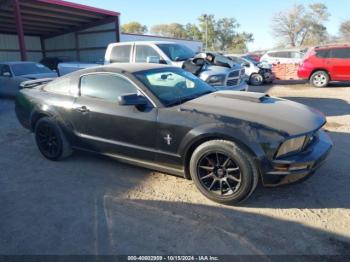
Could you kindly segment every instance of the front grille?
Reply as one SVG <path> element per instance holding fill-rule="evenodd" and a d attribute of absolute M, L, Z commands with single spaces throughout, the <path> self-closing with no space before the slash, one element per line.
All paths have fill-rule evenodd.
<path fill-rule="evenodd" d="M 240 73 L 240 71 L 238 70 L 236 71 L 232 71 L 229 75 L 228 77 L 231 78 L 239 77 Z"/>
<path fill-rule="evenodd" d="M 229 79 L 227 82 L 227 86 L 235 86 L 239 84 L 239 79 Z"/>

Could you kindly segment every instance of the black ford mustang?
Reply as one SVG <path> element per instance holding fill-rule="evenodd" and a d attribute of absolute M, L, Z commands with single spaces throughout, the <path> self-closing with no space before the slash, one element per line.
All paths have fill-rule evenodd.
<path fill-rule="evenodd" d="M 146 64 L 119 64 L 82 70 L 46 83 L 42 81 L 26 83 L 16 99 L 16 113 L 21 124 L 35 133 L 36 143 L 41 153 L 50 160 L 59 160 L 70 155 L 76 149 L 94 152 L 113 157 L 125 162 L 192 179 L 200 191 L 210 199 L 223 203 L 234 203 L 245 200 L 254 190 L 260 178 L 264 186 L 273 186 L 296 182 L 309 177 L 324 161 L 331 149 L 332 143 L 322 128 L 326 121 L 322 114 L 304 105 L 258 93 L 223 91 L 216 92 L 213 88 L 191 74 L 181 69 L 162 65 Z"/>

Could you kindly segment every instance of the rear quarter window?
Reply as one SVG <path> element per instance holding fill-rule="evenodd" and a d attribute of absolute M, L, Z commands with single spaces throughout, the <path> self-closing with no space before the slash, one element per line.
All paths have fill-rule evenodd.
<path fill-rule="evenodd" d="M 43 89 L 48 92 L 66 95 L 76 95 L 77 92 L 73 92 L 75 91 L 71 89 L 70 80 L 70 78 L 68 77 L 63 77 L 59 78 L 46 85 Z"/>
<path fill-rule="evenodd" d="M 330 50 L 329 50 L 323 49 L 325 50 L 316 50 L 316 56 L 320 58 L 328 58 L 330 53 Z"/>

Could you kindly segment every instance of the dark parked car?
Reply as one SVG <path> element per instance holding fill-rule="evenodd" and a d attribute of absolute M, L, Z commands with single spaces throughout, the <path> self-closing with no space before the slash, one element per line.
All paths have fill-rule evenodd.
<path fill-rule="evenodd" d="M 190 73 L 178 68 L 164 65 L 148 64 L 117 64 L 81 70 L 33 88 L 34 80 L 24 86 L 32 87 L 22 89 L 16 99 L 16 113 L 21 124 L 34 132 L 38 148 L 45 157 L 51 160 L 59 160 L 70 155 L 73 149 L 95 152 L 115 158 L 125 162 L 192 179 L 200 191 L 210 199 L 223 203 L 233 203 L 244 200 L 254 191 L 259 179 L 266 186 L 273 186 L 291 183 L 307 178 L 322 164 L 332 147 L 332 143 L 321 127 L 327 122 L 322 114 L 304 105 L 258 93 L 246 93 L 231 91 L 218 91 Z"/>
<path fill-rule="evenodd" d="M 52 78 L 57 77 L 57 74 L 41 64 L 33 62 L 0 62 L 0 95 L 5 96 L 12 96 L 12 97 L 16 95 L 20 88 L 21 83 L 27 80 L 39 79 L 44 78 Z"/>
<path fill-rule="evenodd" d="M 41 60 L 40 63 L 44 65 L 50 69 L 55 71 L 58 72 L 58 64 L 65 62 L 69 62 L 73 60 L 69 57 L 61 56 L 63 57 L 46 57 Z"/>

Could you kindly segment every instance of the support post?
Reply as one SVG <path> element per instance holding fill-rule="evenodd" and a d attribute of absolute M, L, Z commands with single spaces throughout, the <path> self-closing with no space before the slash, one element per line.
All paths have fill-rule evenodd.
<path fill-rule="evenodd" d="M 79 34 L 76 32 L 74 33 L 75 37 L 75 48 L 76 50 L 77 60 L 80 61 L 80 49 Z"/>
<path fill-rule="evenodd" d="M 22 61 L 26 61 L 27 59 L 27 55 L 25 43 L 23 26 L 21 12 L 19 0 L 14 0 L 14 12 L 16 23 L 16 28 L 20 50 L 21 59 Z"/>
<path fill-rule="evenodd" d="M 46 58 L 46 54 L 45 39 L 42 37 L 40 37 L 41 46 L 42 54 L 43 58 Z"/>
<path fill-rule="evenodd" d="M 115 25 L 116 29 L 115 27 L 116 31 L 116 42 L 120 42 L 120 19 L 118 15 L 116 18 Z"/>

